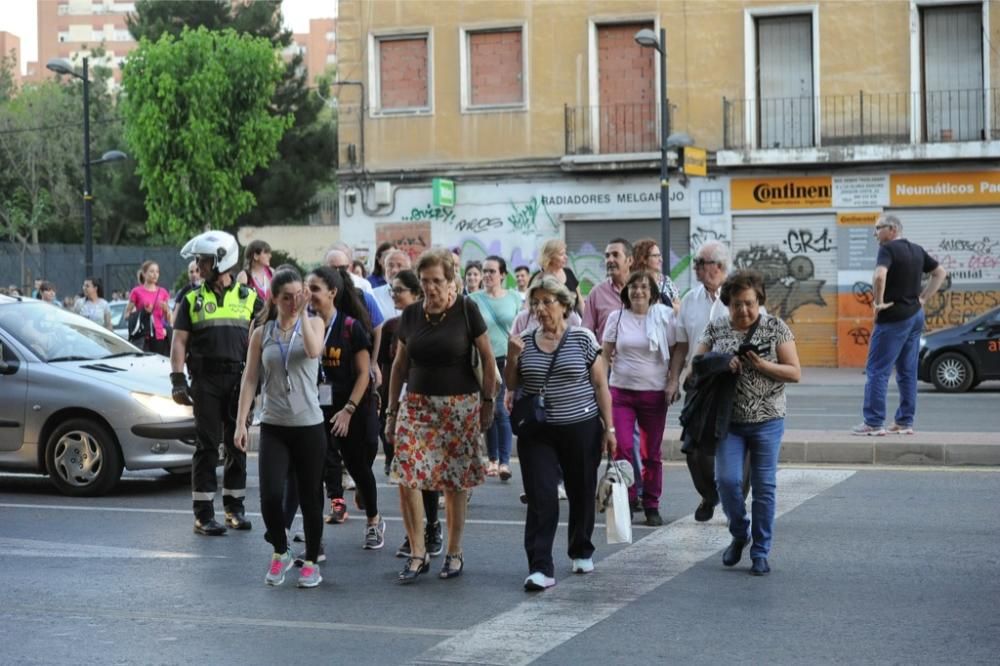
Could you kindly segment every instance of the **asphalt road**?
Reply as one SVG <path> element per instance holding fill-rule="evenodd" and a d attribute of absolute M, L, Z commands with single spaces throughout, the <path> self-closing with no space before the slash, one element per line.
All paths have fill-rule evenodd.
<path fill-rule="evenodd" d="M 657 529 L 638 527 L 633 545 L 606 547 L 603 528 L 595 532 L 597 572 L 588 576 L 570 575 L 562 528 L 556 543 L 557 587 L 540 594 L 527 595 L 520 586 L 527 571 L 521 543 L 524 509 L 518 502 L 519 480 L 503 485 L 494 479 L 473 494 L 465 546 L 467 573 L 449 582 L 428 575 L 409 588 L 394 583 L 402 561 L 392 556 L 403 535 L 394 488 L 380 486 L 388 526 L 386 549 L 362 551 L 362 521 L 354 510 L 347 524 L 326 528 L 325 582 L 316 590 L 295 589 L 293 573 L 283 587 L 269 588 L 262 583 L 269 556 L 259 515 L 252 531 L 214 539 L 192 535 L 187 483 L 152 473 L 129 475 L 114 496 L 74 501 L 55 494 L 41 477 L 0 475 L 0 599 L 0 661 L 4 664 L 367 664 L 448 663 L 608 665 L 617 663 L 752 664 L 873 663 L 996 664 L 1000 648 L 999 470 L 785 468 L 781 473 L 771 576 L 747 576 L 747 561 L 732 570 L 721 567 L 721 550 L 729 540 L 720 516 L 708 524 L 692 523 L 695 496 L 684 468 L 669 466 L 661 509 L 668 525 Z M 258 511 L 255 456 L 251 458 L 250 511 Z"/>

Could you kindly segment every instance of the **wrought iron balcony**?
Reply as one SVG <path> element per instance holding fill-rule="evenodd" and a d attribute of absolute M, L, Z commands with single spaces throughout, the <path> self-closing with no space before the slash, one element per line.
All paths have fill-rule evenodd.
<path fill-rule="evenodd" d="M 1000 140 L 1000 89 L 985 90 L 962 90 L 915 93 L 866 93 L 861 91 L 856 95 L 837 95 L 765 99 L 723 99 L 724 148 L 732 151 L 753 148 L 800 148 L 817 146 L 817 135 L 821 146 L 880 144 L 900 144 Z"/>
<path fill-rule="evenodd" d="M 659 131 L 659 109 L 655 101 L 646 103 L 614 104 L 574 107 L 565 105 L 565 155 L 656 152 L 660 150 Z"/>

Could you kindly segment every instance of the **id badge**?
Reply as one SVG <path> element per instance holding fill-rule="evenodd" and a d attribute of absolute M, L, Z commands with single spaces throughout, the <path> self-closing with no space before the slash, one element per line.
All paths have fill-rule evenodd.
<path fill-rule="evenodd" d="M 319 404 L 322 406 L 330 406 L 332 403 L 332 390 L 330 385 L 326 383 L 321 383 L 318 388 Z"/>

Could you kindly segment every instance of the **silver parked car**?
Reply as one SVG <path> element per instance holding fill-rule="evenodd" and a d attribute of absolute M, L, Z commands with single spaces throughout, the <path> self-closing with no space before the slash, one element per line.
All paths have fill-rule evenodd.
<path fill-rule="evenodd" d="M 81 316 L 35 300 L 0 296 L 0 471 L 45 472 L 63 494 L 78 496 L 95 496 L 109 492 L 119 480 L 124 468 L 131 470 L 160 468 L 179 473 L 189 469 L 193 451 L 194 426 L 191 408 L 175 404 L 171 398 L 168 358 L 143 352 L 111 332 Z"/>

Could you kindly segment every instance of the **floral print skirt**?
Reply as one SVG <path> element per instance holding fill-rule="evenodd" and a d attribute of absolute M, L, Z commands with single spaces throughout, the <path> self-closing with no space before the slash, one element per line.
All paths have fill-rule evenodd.
<path fill-rule="evenodd" d="M 390 472 L 390 481 L 413 489 L 461 491 L 485 483 L 486 463 L 485 441 L 480 431 L 479 416 L 480 401 L 478 394 L 436 396 L 408 393 L 399 411 L 396 427 L 395 453 Z"/>

